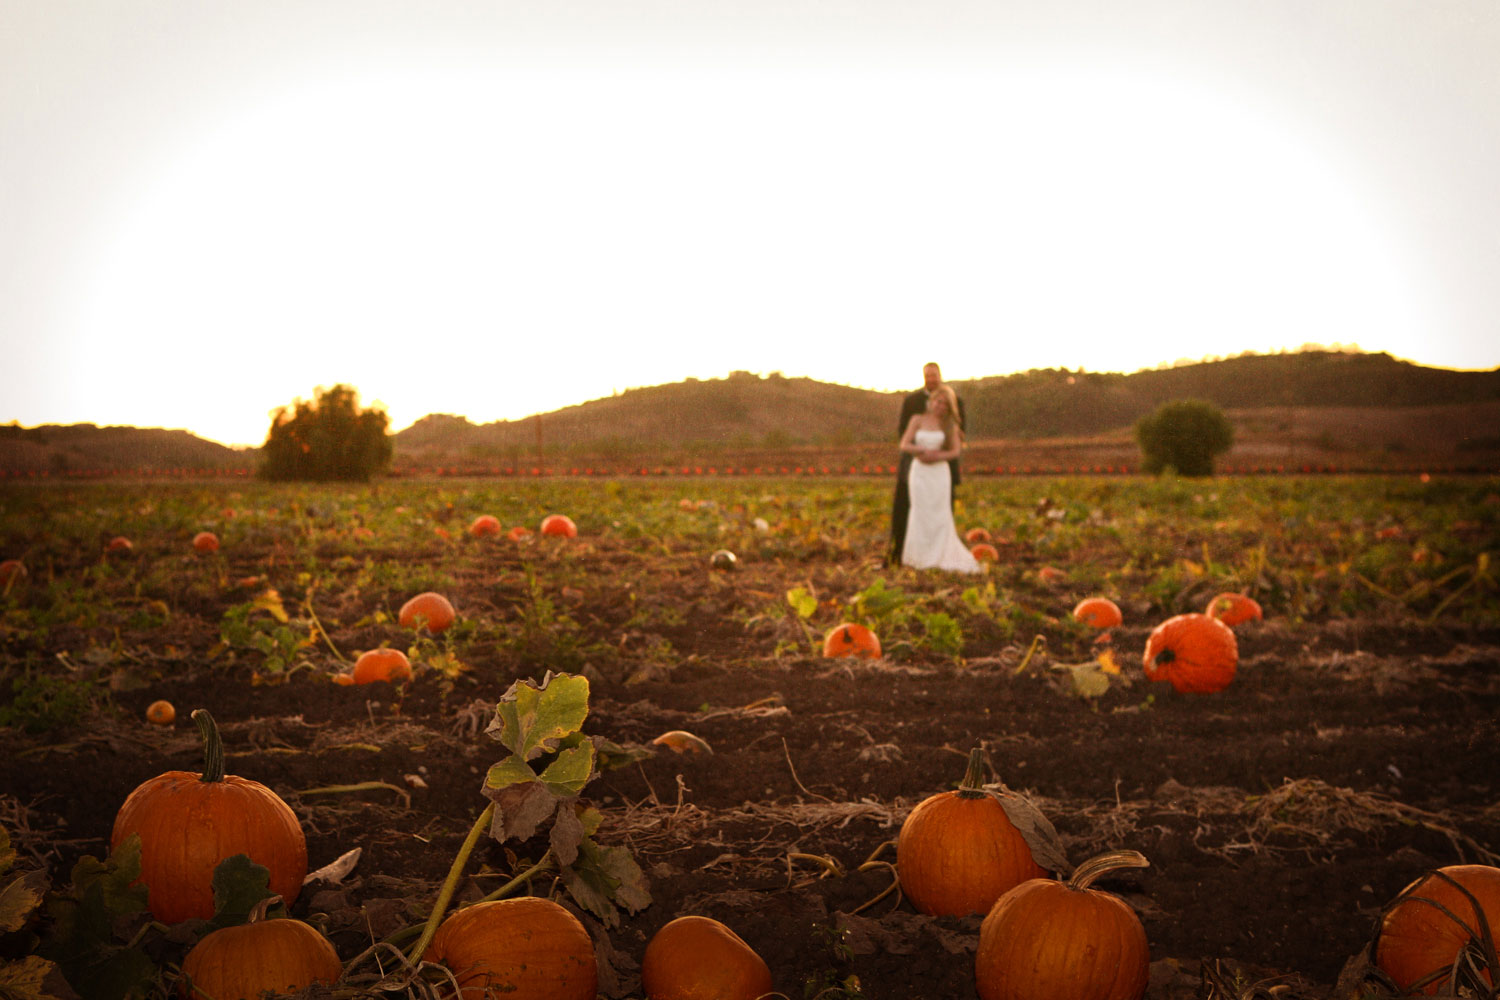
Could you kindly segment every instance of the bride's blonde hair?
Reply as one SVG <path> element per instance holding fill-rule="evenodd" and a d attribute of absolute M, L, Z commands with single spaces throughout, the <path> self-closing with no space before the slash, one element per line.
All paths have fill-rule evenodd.
<path fill-rule="evenodd" d="M 941 420 L 945 436 L 944 445 L 947 448 L 963 445 L 963 433 L 960 425 L 958 404 L 955 391 L 947 383 L 939 385 L 933 392 L 933 396 L 941 395 L 947 403 L 947 416 Z"/>

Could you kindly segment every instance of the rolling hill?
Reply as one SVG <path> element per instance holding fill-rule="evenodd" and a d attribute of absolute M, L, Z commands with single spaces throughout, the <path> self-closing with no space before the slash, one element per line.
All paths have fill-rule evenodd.
<path fill-rule="evenodd" d="M 1120 374 L 1049 369 L 954 383 L 968 411 L 970 467 L 1059 468 L 1132 467 L 1139 459 L 1131 430 L 1135 421 L 1169 399 L 1199 398 L 1220 406 L 1236 425 L 1236 445 L 1224 461 L 1225 467 L 1450 468 L 1500 470 L 1500 371 L 1457 371 L 1421 367 L 1383 354 L 1306 351 L 1292 354 L 1255 355 Z M 887 465 L 893 462 L 900 393 L 879 392 L 801 378 L 735 372 L 723 377 L 639 388 L 520 420 L 476 424 L 461 416 L 432 413 L 394 435 L 394 473 L 436 470 L 485 471 L 510 468 L 654 468 L 690 465 L 757 468 Z M 115 471 L 161 473 L 187 469 L 233 473 L 254 469 L 259 454 L 253 449 L 230 449 L 182 431 L 85 425 L 0 428 L 0 473 L 73 475 Z"/>

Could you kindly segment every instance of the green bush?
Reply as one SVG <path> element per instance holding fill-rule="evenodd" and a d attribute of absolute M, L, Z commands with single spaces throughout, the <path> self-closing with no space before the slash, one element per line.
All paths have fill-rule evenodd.
<path fill-rule="evenodd" d="M 359 408 L 357 391 L 342 384 L 326 389 L 318 388 L 313 404 L 299 399 L 291 406 L 276 409 L 263 453 L 260 476 L 273 481 L 365 481 L 388 466 L 394 449 L 387 431 L 389 418 L 383 410 Z"/>
<path fill-rule="evenodd" d="M 1214 474 L 1214 457 L 1227 451 L 1233 443 L 1233 428 L 1226 416 L 1213 404 L 1199 400 L 1178 400 L 1164 404 L 1151 414 L 1140 419 L 1135 426 L 1135 435 L 1142 452 L 1144 469 L 1149 473 L 1159 474 L 1170 469 L 1184 476 L 1206 476 Z"/>

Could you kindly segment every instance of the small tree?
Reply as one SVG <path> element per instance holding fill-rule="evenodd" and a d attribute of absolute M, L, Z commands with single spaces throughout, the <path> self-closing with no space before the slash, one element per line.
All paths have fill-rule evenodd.
<path fill-rule="evenodd" d="M 1142 452 L 1145 470 L 1156 475 L 1169 468 L 1184 476 L 1207 476 L 1213 474 L 1215 457 L 1227 451 L 1233 443 L 1233 428 L 1227 417 L 1213 404 L 1200 400 L 1178 400 L 1163 404 L 1153 413 L 1140 419 L 1135 426 L 1135 435 Z"/>
<path fill-rule="evenodd" d="M 329 389 L 317 388 L 315 402 L 296 400 L 291 407 L 280 407 L 273 413 L 271 427 L 262 452 L 261 477 L 272 480 L 365 481 L 388 466 L 394 449 L 387 433 L 388 416 L 382 409 L 360 409 L 356 389 L 340 384 Z"/>

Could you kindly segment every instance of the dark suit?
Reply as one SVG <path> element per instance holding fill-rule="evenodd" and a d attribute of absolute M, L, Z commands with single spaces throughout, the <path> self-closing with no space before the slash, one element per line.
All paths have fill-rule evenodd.
<path fill-rule="evenodd" d="M 908 488 L 908 476 L 914 455 L 903 452 L 899 461 L 891 517 L 891 543 L 887 558 L 887 564 L 898 564 L 901 559 L 906 531 L 910 504 Z M 904 398 L 898 422 L 898 441 L 903 438 L 910 420 L 926 411 L 929 395 L 925 388 L 909 394 Z M 949 460 L 952 482 L 951 503 L 961 479 L 958 458 Z M 958 418 L 960 429 L 966 429 L 964 402 L 954 394 L 958 404 Z"/>

